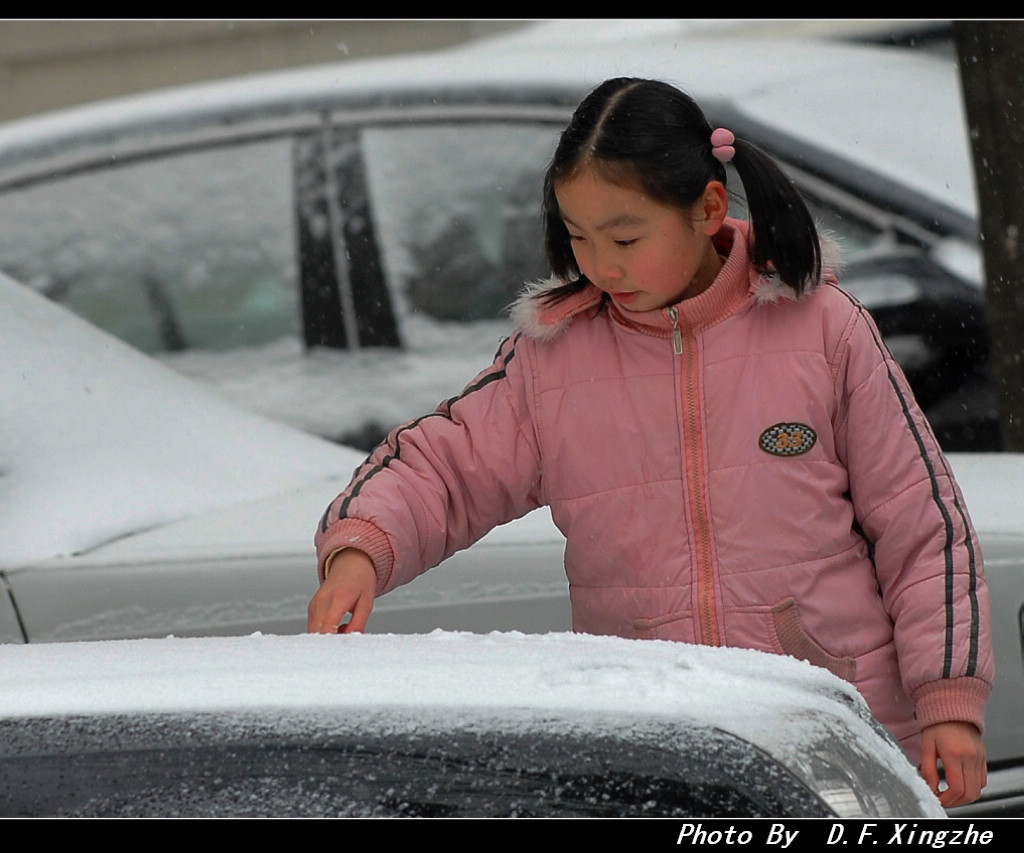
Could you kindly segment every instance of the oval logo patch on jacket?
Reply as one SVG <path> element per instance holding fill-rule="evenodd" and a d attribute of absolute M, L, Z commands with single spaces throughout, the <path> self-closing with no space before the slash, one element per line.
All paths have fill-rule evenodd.
<path fill-rule="evenodd" d="M 806 424 L 796 423 L 778 423 L 768 428 L 760 435 L 759 442 L 761 449 L 770 454 L 781 456 L 793 456 L 805 453 L 813 447 L 817 439 L 816 431 Z"/>

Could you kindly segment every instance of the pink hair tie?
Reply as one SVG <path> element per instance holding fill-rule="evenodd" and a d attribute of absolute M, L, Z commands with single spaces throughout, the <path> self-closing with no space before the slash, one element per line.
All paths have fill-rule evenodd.
<path fill-rule="evenodd" d="M 733 133 L 727 129 L 719 127 L 713 131 L 710 138 L 713 156 L 723 163 L 727 163 L 735 156 L 735 149 L 733 145 L 735 138 Z"/>

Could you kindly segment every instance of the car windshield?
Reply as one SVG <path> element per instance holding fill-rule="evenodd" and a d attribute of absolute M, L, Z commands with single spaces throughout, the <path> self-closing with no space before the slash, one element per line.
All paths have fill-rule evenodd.
<path fill-rule="evenodd" d="M 0 814 L 7 816 L 110 817 L 693 817 L 826 817 L 834 813 L 781 764 L 736 736 L 698 725 L 637 726 L 582 712 L 570 720 L 551 714 L 454 715 L 455 726 L 435 718 L 428 708 L 415 714 L 382 707 L 368 711 L 307 714 L 276 711 L 272 714 L 137 715 L 0 721 L 0 737 L 6 745 L 0 758 Z"/>

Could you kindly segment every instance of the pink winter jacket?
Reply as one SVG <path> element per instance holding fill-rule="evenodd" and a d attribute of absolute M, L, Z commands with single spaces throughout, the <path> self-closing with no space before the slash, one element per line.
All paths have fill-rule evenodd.
<path fill-rule="evenodd" d="M 708 291 L 663 310 L 624 313 L 592 287 L 552 307 L 538 300 L 540 285 L 525 293 L 513 310 L 520 330 L 502 345 L 492 366 L 434 412 L 395 430 L 355 473 L 352 483 L 326 510 L 316 537 L 321 569 L 331 552 L 350 545 L 370 554 L 378 575 L 378 594 L 403 584 L 501 524 L 546 503 L 567 541 L 565 559 L 575 631 L 748 648 L 792 655 L 824 667 L 857 685 L 874 712 L 917 761 L 921 727 L 956 719 L 981 725 L 994 672 L 982 556 L 962 498 L 946 460 L 868 313 L 829 278 L 802 298 L 750 267 L 746 224 L 729 219 L 716 241 L 727 262 Z"/>

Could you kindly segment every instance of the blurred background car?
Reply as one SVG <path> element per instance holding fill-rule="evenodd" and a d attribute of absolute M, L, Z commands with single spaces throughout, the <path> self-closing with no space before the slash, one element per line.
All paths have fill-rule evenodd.
<path fill-rule="evenodd" d="M 943 810 L 892 738 L 879 726 L 854 688 L 821 668 L 748 650 L 704 648 L 666 642 L 561 634 L 533 635 L 436 632 L 417 636 L 332 636 L 210 638 L 0 647 L 0 693 L 13 696 L 0 711 L 0 815 L 80 817 L 746 817 L 935 818 Z"/>
<path fill-rule="evenodd" d="M 990 380 L 973 183 L 955 61 L 903 49 L 688 34 L 670 21 L 625 30 L 573 21 L 575 48 L 567 52 L 562 21 L 444 51 L 255 76 L 120 99 L 0 126 L 0 269 L 241 405 L 336 441 L 368 449 L 395 425 L 432 408 L 487 364 L 509 324 L 502 311 L 524 281 L 546 276 L 539 216 L 541 178 L 558 134 L 581 97 L 605 77 L 626 74 L 668 78 L 699 98 L 714 124 L 726 125 L 778 157 L 808 200 L 816 218 L 847 250 L 842 283 L 872 311 L 947 451 L 999 449 L 997 414 Z M 742 213 L 742 189 L 734 175 L 729 186 Z"/>

